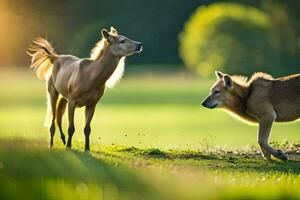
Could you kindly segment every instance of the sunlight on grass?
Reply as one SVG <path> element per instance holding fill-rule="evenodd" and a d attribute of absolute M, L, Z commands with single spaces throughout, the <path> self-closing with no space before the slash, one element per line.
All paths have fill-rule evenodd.
<path fill-rule="evenodd" d="M 173 150 L 165 151 L 158 149 L 142 149 L 131 147 L 114 146 L 103 148 L 99 148 L 90 154 L 78 151 L 67 151 L 59 149 L 49 151 L 46 144 L 38 140 L 0 140 L 0 199 L 7 199 L 106 199 L 120 199 L 124 200 L 143 199 L 170 199 L 174 200 L 185 199 L 224 199 L 285 199 L 289 198 L 296 199 L 300 197 L 300 193 L 298 189 L 300 185 L 299 172 L 299 162 L 291 161 L 284 163 L 279 161 L 268 163 L 250 151 L 233 154 L 228 151 L 204 153 L 198 151 L 184 150 Z M 74 149 L 83 147 L 81 143 L 75 143 Z"/>
<path fill-rule="evenodd" d="M 208 89 L 215 80 L 199 80 L 193 77 L 176 75 L 166 78 L 157 76 L 147 77 L 126 77 L 113 90 L 108 90 L 99 104 L 92 122 L 92 131 L 91 136 L 92 148 L 96 145 L 105 146 L 113 144 L 120 145 L 131 145 L 139 147 L 154 147 L 167 149 L 171 148 L 180 149 L 200 149 L 205 145 L 228 147 L 246 147 L 257 144 L 257 127 L 243 124 L 220 110 L 209 110 L 201 107 L 200 103 L 208 93 Z M 43 126 L 46 109 L 45 83 L 36 79 L 35 75 L 31 71 L 19 71 L 21 72 L 11 71 L 1 74 L 2 83 L 0 87 L 0 92 L 5 95 L 0 97 L 0 137 L 11 138 L 15 137 L 48 139 L 49 135 L 48 129 Z M 273 127 L 271 141 L 280 141 L 287 140 L 291 142 L 298 142 L 299 125 L 295 123 L 289 123 L 277 124 Z M 76 123 L 75 141 L 83 141 L 84 137 L 83 133 L 84 121 L 83 109 L 77 109 L 75 117 Z M 65 116 L 63 125 L 66 133 L 67 127 L 67 120 Z M 57 131 L 55 139 L 57 143 L 61 143 Z"/>

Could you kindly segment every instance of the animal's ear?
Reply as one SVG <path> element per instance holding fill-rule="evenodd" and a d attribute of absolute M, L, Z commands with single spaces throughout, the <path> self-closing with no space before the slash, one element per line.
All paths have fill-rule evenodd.
<path fill-rule="evenodd" d="M 109 36 L 110 36 L 109 32 L 105 29 L 102 29 L 101 33 L 103 38 L 106 38 L 104 39 L 109 40 Z"/>
<path fill-rule="evenodd" d="M 101 33 L 103 37 L 104 38 L 108 41 L 106 42 L 110 42 L 109 43 L 113 41 L 114 39 L 114 35 L 113 35 L 105 29 L 104 28 L 101 32 Z"/>
<path fill-rule="evenodd" d="M 218 79 L 222 79 L 224 77 L 224 73 L 223 73 L 219 71 L 215 71 L 215 74 Z"/>
<path fill-rule="evenodd" d="M 110 33 L 114 35 L 118 35 L 118 31 L 113 27 L 111 25 L 110 29 Z"/>
<path fill-rule="evenodd" d="M 226 88 L 231 89 L 232 89 L 233 85 L 233 82 L 230 76 L 228 75 L 224 75 L 223 78 L 224 84 Z"/>

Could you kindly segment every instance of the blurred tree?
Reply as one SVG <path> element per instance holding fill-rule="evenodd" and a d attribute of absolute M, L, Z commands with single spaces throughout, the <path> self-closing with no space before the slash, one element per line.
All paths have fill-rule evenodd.
<path fill-rule="evenodd" d="M 80 57 L 89 55 L 90 50 L 100 38 L 99 33 L 102 28 L 108 28 L 113 25 L 118 29 L 120 33 L 126 35 L 131 38 L 143 42 L 144 46 L 144 52 L 140 55 L 129 58 L 127 62 L 136 63 L 150 63 L 154 64 L 169 63 L 179 64 L 182 62 L 178 54 L 178 33 L 183 29 L 183 25 L 186 21 L 191 13 L 198 7 L 204 5 L 212 5 L 216 2 L 222 1 L 231 2 L 254 7 L 264 12 L 264 15 L 268 15 L 271 27 L 275 27 L 273 36 L 279 49 L 290 49 L 284 54 L 281 52 L 279 58 L 272 58 L 277 61 L 283 66 L 298 66 L 294 58 L 299 54 L 300 38 L 299 40 L 300 26 L 300 13 L 298 10 L 300 4 L 293 0 L 187 0 L 183 1 L 165 0 L 154 1 L 132 0 L 121 1 L 99 0 L 91 0 L 87 1 L 81 0 L 38 0 L 0 0 L 0 66 L 14 65 L 29 66 L 29 58 L 24 51 L 32 39 L 38 36 L 47 37 L 54 45 L 58 53 L 71 53 Z M 222 29 L 227 28 L 221 25 L 217 25 Z M 267 40 L 272 40 L 269 36 Z"/>
<path fill-rule="evenodd" d="M 180 35 L 180 43 L 179 52 L 185 64 L 196 71 L 199 75 L 206 76 L 211 75 L 214 70 L 218 69 L 223 70 L 229 73 L 235 73 L 250 74 L 256 71 L 265 71 L 274 74 L 282 74 L 299 70 L 300 69 L 292 65 L 297 63 L 298 59 L 296 55 L 296 46 L 292 44 L 296 38 L 290 35 L 293 31 L 285 29 L 281 31 L 268 14 L 251 6 L 246 6 L 234 3 L 217 3 L 206 7 L 202 6 L 198 8 L 185 25 L 184 30 Z M 288 21 L 288 16 L 283 14 L 280 18 L 284 20 Z M 284 64 L 289 64 L 289 68 Z M 275 9 L 279 12 L 279 8 Z M 290 28 L 287 23 L 284 23 Z"/>
<path fill-rule="evenodd" d="M 128 62 L 141 63 L 181 63 L 177 53 L 178 45 L 177 35 L 188 16 L 197 6 L 207 4 L 214 0 L 197 0 L 175 1 L 171 0 L 153 1 L 129 0 L 124 1 L 96 0 L 91 0 L 87 1 L 81 0 L 38 0 L 0 0 L 0 20 L 4 22 L 1 23 L 0 36 L 0 65 L 29 65 L 29 57 L 25 54 L 25 49 L 32 39 L 38 36 L 47 36 L 49 40 L 53 42 L 58 53 L 72 53 L 78 56 L 88 56 L 91 49 L 100 38 L 99 34 L 102 28 L 107 28 L 114 26 L 123 34 L 133 39 L 143 42 L 144 46 L 144 51 L 141 55 L 130 58 Z M 3 16 L 4 11 L 7 15 Z"/>

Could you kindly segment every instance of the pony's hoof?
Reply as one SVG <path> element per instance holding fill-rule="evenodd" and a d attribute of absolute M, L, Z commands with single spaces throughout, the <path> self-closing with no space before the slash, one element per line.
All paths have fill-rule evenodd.
<path fill-rule="evenodd" d="M 71 146 L 68 146 L 67 144 L 66 149 L 67 150 L 71 150 Z"/>
<path fill-rule="evenodd" d="M 61 139 L 64 145 L 66 144 L 65 137 L 63 136 L 62 135 Z"/>
<path fill-rule="evenodd" d="M 280 159 L 280 160 L 287 161 L 288 159 L 288 157 L 284 154 L 282 150 L 278 149 L 277 152 L 278 153 L 276 157 Z"/>

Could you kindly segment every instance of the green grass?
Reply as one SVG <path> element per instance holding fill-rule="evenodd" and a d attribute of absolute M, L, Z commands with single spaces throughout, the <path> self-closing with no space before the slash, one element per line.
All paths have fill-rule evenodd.
<path fill-rule="evenodd" d="M 171 150 L 165 151 L 158 149 L 142 149 L 134 147 L 110 146 L 103 148 L 97 147 L 89 154 L 79 151 L 67 151 L 60 148 L 49 150 L 46 143 L 42 141 L 18 140 L 5 140 L 0 142 L 0 199 L 131 199 L 229 199 L 296 199 L 300 198 L 299 188 L 300 184 L 299 178 L 300 164 L 297 160 L 285 162 L 276 161 L 268 163 L 261 159 L 258 154 L 247 151 L 241 151 L 237 152 L 225 151 L 206 152 L 185 150 Z M 83 143 L 75 143 L 75 149 L 82 148 Z"/>
<path fill-rule="evenodd" d="M 188 76 L 177 74 L 171 76 L 143 75 L 136 77 L 126 76 L 113 90 L 108 90 L 98 105 L 92 124 L 91 140 L 93 145 L 107 146 L 111 144 L 126 145 L 132 145 L 140 147 L 151 147 L 167 149 L 171 148 L 182 149 L 197 149 L 205 145 L 221 146 L 226 148 L 256 145 L 257 127 L 246 125 L 234 119 L 221 110 L 211 110 L 201 107 L 201 102 L 208 93 L 210 87 L 214 80 L 201 80 Z M 46 110 L 45 82 L 38 80 L 30 70 L 21 70 L 20 74 L 12 71 L 4 72 L 0 75 L 1 80 L 0 91 L 0 127 L 1 137 L 16 137 L 48 139 L 48 130 L 43 126 Z M 298 137 L 299 127 L 298 123 L 277 124 L 273 127 L 271 139 L 275 141 L 287 140 L 294 143 L 299 141 Z M 75 114 L 76 124 L 76 131 L 73 139 L 81 142 L 84 138 L 83 131 L 84 122 L 83 109 L 77 109 Z M 65 116 L 63 129 L 67 129 L 67 121 Z"/>
<path fill-rule="evenodd" d="M 220 110 L 209 110 L 202 108 L 200 104 L 207 94 L 210 86 L 215 81 L 209 79 L 203 80 L 184 74 L 141 74 L 137 76 L 129 74 L 113 90 L 108 90 L 98 106 L 92 124 L 91 143 L 92 154 L 83 153 L 83 109 L 76 110 L 76 131 L 74 137 L 74 151 L 64 151 L 57 132 L 54 150 L 47 149 L 49 132 L 43 125 L 46 109 L 45 83 L 36 79 L 32 71 L 20 70 L 1 71 L 0 76 L 0 193 L 0 199 L 242 199 L 271 199 L 300 198 L 299 186 L 300 158 L 297 154 L 300 150 L 299 146 L 295 145 L 298 141 L 299 123 L 276 124 L 273 128 L 271 138 L 273 145 L 287 151 L 291 160 L 287 162 L 276 161 L 268 163 L 261 158 L 256 143 L 257 127 L 243 124 Z M 64 130 L 68 121 L 64 118 Z"/>

